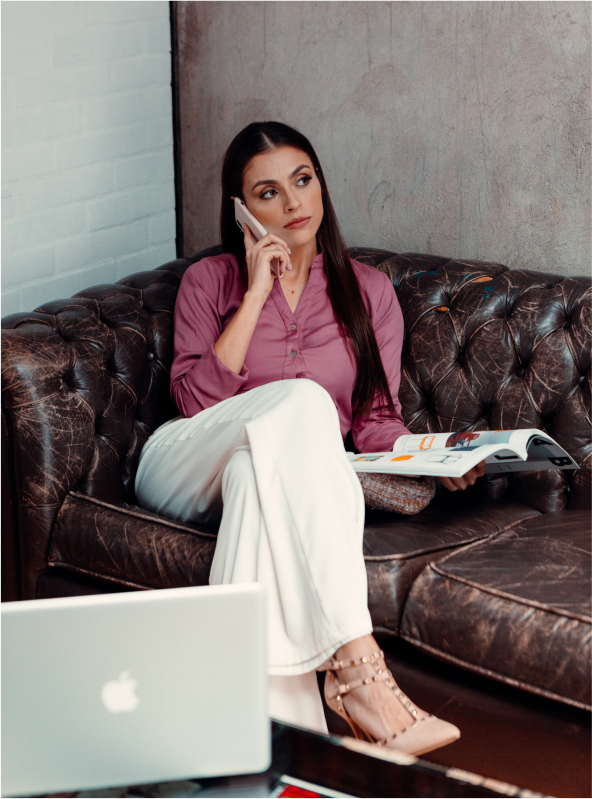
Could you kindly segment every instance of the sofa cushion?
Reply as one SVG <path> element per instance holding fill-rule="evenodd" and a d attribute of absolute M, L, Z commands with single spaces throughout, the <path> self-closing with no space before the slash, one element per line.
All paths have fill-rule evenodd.
<path fill-rule="evenodd" d="M 123 586 L 148 589 L 207 584 L 216 541 L 215 529 L 173 521 L 141 508 L 122 502 L 111 503 L 71 492 L 60 510 L 51 540 L 49 565 L 75 571 L 91 577 L 110 580 Z M 404 602 L 413 581 L 427 563 L 471 542 L 479 541 L 537 514 L 532 508 L 484 499 L 482 492 L 473 490 L 459 496 L 443 492 L 423 512 L 412 517 L 395 514 L 368 511 L 364 543 L 364 551 L 369 581 L 369 604 L 376 631 L 384 635 L 397 635 Z"/>
<path fill-rule="evenodd" d="M 375 633 L 383 637 L 399 635 L 401 618 L 407 595 L 415 579 L 429 562 L 438 560 L 470 543 L 484 540 L 540 514 L 535 510 L 523 505 L 497 500 L 486 493 L 479 484 L 464 492 L 451 493 L 442 489 L 426 509 L 413 516 L 366 510 L 366 519 L 364 541 L 364 555 L 368 576 L 369 605 Z"/>
<path fill-rule="evenodd" d="M 166 588 L 208 584 L 209 573 L 216 542 L 216 533 L 193 525 L 175 522 L 139 507 L 122 502 L 111 503 L 71 492 L 63 503 L 54 528 L 48 562 L 50 566 L 56 566 L 137 589 Z"/>
<path fill-rule="evenodd" d="M 401 636 L 423 650 L 448 661 L 515 686 L 585 709 L 591 708 L 590 685 L 591 597 L 590 590 L 590 513 L 583 511 L 568 511 L 531 518 L 489 540 L 478 542 L 426 566 L 411 588 L 405 605 L 401 627 Z"/>

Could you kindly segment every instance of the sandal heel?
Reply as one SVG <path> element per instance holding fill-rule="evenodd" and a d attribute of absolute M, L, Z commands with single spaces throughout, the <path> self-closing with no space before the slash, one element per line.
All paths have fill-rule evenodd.
<path fill-rule="evenodd" d="M 333 671 L 327 670 L 325 678 L 324 689 L 325 700 L 329 708 L 346 721 L 353 732 L 354 738 L 372 743 L 376 743 L 376 739 L 357 722 L 348 712 L 344 706 L 339 691 L 339 682 Z"/>

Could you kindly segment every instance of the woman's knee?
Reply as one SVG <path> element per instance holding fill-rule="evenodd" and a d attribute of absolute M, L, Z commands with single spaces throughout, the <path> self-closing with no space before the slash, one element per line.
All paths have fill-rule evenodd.
<path fill-rule="evenodd" d="M 285 399 L 301 409 L 311 409 L 327 407 L 336 412 L 335 404 L 330 394 L 319 384 L 312 380 L 304 378 L 298 378 L 282 381 Z"/>

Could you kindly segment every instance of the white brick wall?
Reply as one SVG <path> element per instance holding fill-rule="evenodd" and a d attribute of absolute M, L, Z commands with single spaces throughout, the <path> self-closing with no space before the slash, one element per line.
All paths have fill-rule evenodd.
<path fill-rule="evenodd" d="M 173 172 L 169 4 L 160 0 L 35 2 L 16 0 L 2 4 L 2 314 L 30 310 L 47 301 L 68 296 L 93 284 L 112 282 L 133 272 L 149 269 L 175 257 L 174 176 Z"/>

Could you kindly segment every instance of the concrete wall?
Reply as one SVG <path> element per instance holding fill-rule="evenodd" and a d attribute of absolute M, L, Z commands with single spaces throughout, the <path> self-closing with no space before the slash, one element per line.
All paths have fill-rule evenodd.
<path fill-rule="evenodd" d="M 302 129 L 317 149 L 333 191 L 332 195 L 348 244 L 496 261 L 512 266 L 569 274 L 587 274 L 590 258 L 590 26 L 589 2 L 187 2 L 178 4 L 181 81 L 185 255 L 218 240 L 219 173 L 222 154 L 235 133 L 252 120 L 279 119 Z"/>
<path fill-rule="evenodd" d="M 2 314 L 31 309 L 46 301 L 68 296 L 93 284 L 112 282 L 130 273 L 154 267 L 175 257 L 174 176 L 172 152 L 172 124 L 169 4 L 165 2 L 48 2 L 2 2 L 2 76 L 3 84 L 2 155 Z"/>

